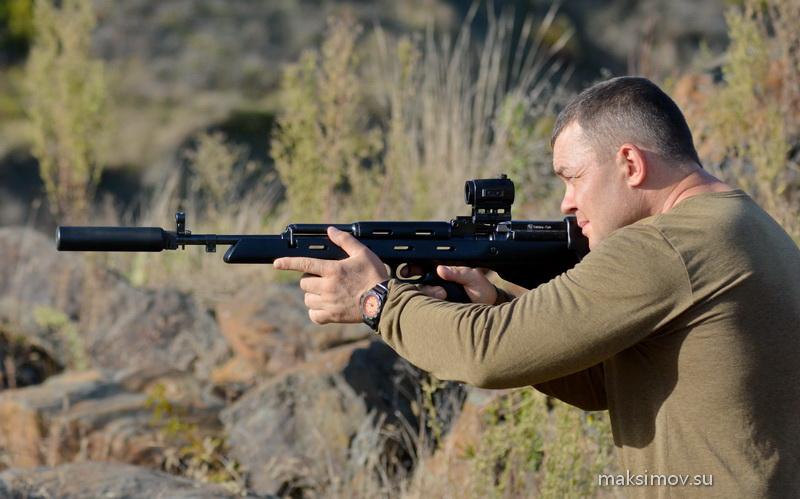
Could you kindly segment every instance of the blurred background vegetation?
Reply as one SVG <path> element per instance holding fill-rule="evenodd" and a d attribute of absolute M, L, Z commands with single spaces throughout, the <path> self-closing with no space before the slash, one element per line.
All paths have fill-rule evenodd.
<path fill-rule="evenodd" d="M 448 219 L 466 212 L 461 195 L 464 180 L 507 172 L 519 187 L 514 218 L 558 218 L 560 187 L 550 171 L 549 131 L 556 113 L 577 91 L 596 80 L 624 74 L 645 75 L 663 86 L 685 110 L 706 169 L 753 195 L 800 242 L 800 3 L 795 0 L 571 1 L 558 5 L 546 0 L 476 2 L 451 0 L 292 0 L 261 2 L 238 0 L 157 1 L 153 0 L 3 0 L 0 4 L 0 225 L 25 225 L 48 232 L 58 223 L 125 224 L 171 226 L 174 211 L 185 210 L 193 231 L 239 233 L 279 232 L 289 222 L 343 222 L 373 219 Z M 491 496 L 590 494 L 594 474 L 614 467 L 607 421 L 602 415 L 587 415 L 526 392 L 513 391 L 488 402 L 483 418 L 485 430 L 474 450 L 469 487 Z M 174 286 L 207 300 L 207 293 L 224 293 L 252 274 L 188 250 L 181 258 L 108 255 L 97 258 L 141 287 Z M 202 274 L 217 285 L 213 290 L 193 288 L 186 276 Z M 423 475 L 409 479 L 406 490 L 432 490 Z"/>
<path fill-rule="evenodd" d="M 555 115 L 570 97 L 593 81 L 621 74 L 645 75 L 665 87 L 685 110 L 707 169 L 754 195 L 796 238 L 798 230 L 798 31 L 791 21 L 800 8 L 793 0 L 572 1 L 561 4 L 546 0 L 457 1 L 453 0 L 291 0 L 263 3 L 242 1 L 62 0 L 8 0 L 0 4 L 0 225 L 27 225 L 49 232 L 55 224 L 90 223 L 170 225 L 173 211 L 186 210 L 191 228 L 212 232 L 277 232 L 287 223 L 380 219 L 448 219 L 465 212 L 460 192 L 465 179 L 508 173 L 518 186 L 515 218 L 557 218 L 560 187 L 550 171 L 549 132 Z M 156 286 L 183 274 L 189 267 L 162 272 L 151 257 L 125 258 L 112 263 L 137 284 Z M 199 258 L 185 260 L 187 266 L 206 266 Z"/>

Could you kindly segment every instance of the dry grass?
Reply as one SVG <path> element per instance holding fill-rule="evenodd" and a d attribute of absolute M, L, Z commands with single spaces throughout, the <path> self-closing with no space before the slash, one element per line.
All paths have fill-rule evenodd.
<path fill-rule="evenodd" d="M 374 83 L 373 97 L 388 118 L 382 196 L 389 199 L 388 205 L 410 207 L 406 212 L 413 218 L 447 219 L 464 211 L 463 200 L 448 193 L 460 193 L 465 180 L 507 173 L 519 184 L 520 194 L 533 193 L 537 195 L 550 190 L 547 135 L 553 114 L 551 77 L 561 69 L 556 54 L 571 36 L 570 32 L 561 33 L 552 44 L 544 44 L 544 36 L 550 34 L 555 17 L 555 8 L 544 20 L 524 19 L 518 39 L 513 37 L 515 19 L 510 11 L 496 18 L 490 13 L 488 32 L 483 42 L 473 40 L 470 22 L 478 6 L 474 6 L 456 38 L 435 37 L 430 29 L 423 39 L 407 38 L 392 41 L 381 29 L 375 30 L 376 62 L 369 74 Z M 545 184 L 549 189 L 536 189 Z"/>

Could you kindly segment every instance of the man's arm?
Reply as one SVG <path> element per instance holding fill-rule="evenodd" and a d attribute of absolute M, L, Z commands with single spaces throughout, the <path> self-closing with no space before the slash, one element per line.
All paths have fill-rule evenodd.
<path fill-rule="evenodd" d="M 608 410 L 603 363 L 600 363 L 585 370 L 535 385 L 533 387 L 545 394 L 586 411 Z M 483 273 L 471 268 L 457 267 L 459 268 L 447 268 L 445 272 L 440 272 L 441 278 L 455 281 L 465 286 L 465 288 L 487 286 L 494 290 L 488 290 L 481 294 L 480 299 L 473 298 L 473 302 L 498 305 L 512 301 L 517 297 L 506 291 L 492 286 Z M 420 288 L 430 296 L 444 299 L 445 295 L 436 293 L 436 288 Z"/>
<path fill-rule="evenodd" d="M 448 303 L 429 298 L 412 286 L 392 281 L 378 331 L 386 342 L 406 359 L 441 379 L 455 380 L 487 388 L 507 388 L 539 384 L 586 370 L 629 348 L 664 326 L 692 305 L 692 291 L 682 258 L 657 230 L 647 225 L 638 225 L 618 230 L 574 268 L 512 301 L 496 306 Z"/>
<path fill-rule="evenodd" d="M 658 231 L 649 226 L 633 226 L 616 232 L 573 269 L 510 302 L 495 306 L 446 302 L 429 297 L 412 285 L 392 279 L 378 330 L 385 342 L 410 362 L 440 378 L 488 388 L 505 388 L 540 384 L 586 370 L 632 346 L 667 323 L 691 305 L 691 289 L 682 259 Z M 361 321 L 358 303 L 361 295 L 387 276 L 380 262 L 357 242 L 331 231 L 331 240 L 342 247 L 351 256 L 344 260 L 324 263 L 307 259 L 281 259 L 276 262 L 276 268 L 308 272 L 301 282 L 310 316 L 316 323 Z"/>
<path fill-rule="evenodd" d="M 543 393 L 586 411 L 608 410 L 603 363 L 600 363 L 585 370 L 535 385 L 533 387 Z M 471 286 L 491 285 L 482 273 L 474 269 L 460 267 L 452 269 L 447 268 L 447 273 L 440 273 L 442 278 L 460 282 L 467 289 Z M 495 288 L 493 293 L 485 292 L 483 296 L 484 300 L 472 299 L 476 303 L 484 303 L 498 305 L 512 301 L 516 297 L 503 289 Z M 435 289 L 424 288 L 423 291 L 430 296 L 444 298 L 444 295 L 437 294 Z M 490 299 L 492 294 L 496 295 L 494 300 Z"/>

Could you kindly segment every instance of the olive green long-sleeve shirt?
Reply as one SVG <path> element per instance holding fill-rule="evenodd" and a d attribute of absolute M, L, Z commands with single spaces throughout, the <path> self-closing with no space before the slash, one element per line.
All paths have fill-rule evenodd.
<path fill-rule="evenodd" d="M 713 475 L 713 486 L 700 489 L 670 487 L 631 489 L 632 494 L 680 495 L 685 493 L 759 497 L 800 491 L 800 250 L 782 228 L 741 191 L 695 195 L 682 201 L 665 214 L 650 217 L 612 233 L 576 267 L 516 299 L 495 306 L 456 304 L 428 298 L 409 285 L 393 281 L 378 333 L 402 356 L 438 377 L 488 388 L 532 386 L 586 410 L 608 409 L 623 469 L 633 474 Z"/>

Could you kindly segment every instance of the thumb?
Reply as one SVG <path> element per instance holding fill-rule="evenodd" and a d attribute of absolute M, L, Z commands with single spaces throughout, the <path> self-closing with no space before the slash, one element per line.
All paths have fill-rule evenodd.
<path fill-rule="evenodd" d="M 361 253 L 366 250 L 366 246 L 359 241 L 353 235 L 348 232 L 340 230 L 332 226 L 329 226 L 327 232 L 329 239 L 335 244 L 340 247 L 350 256 Z"/>

